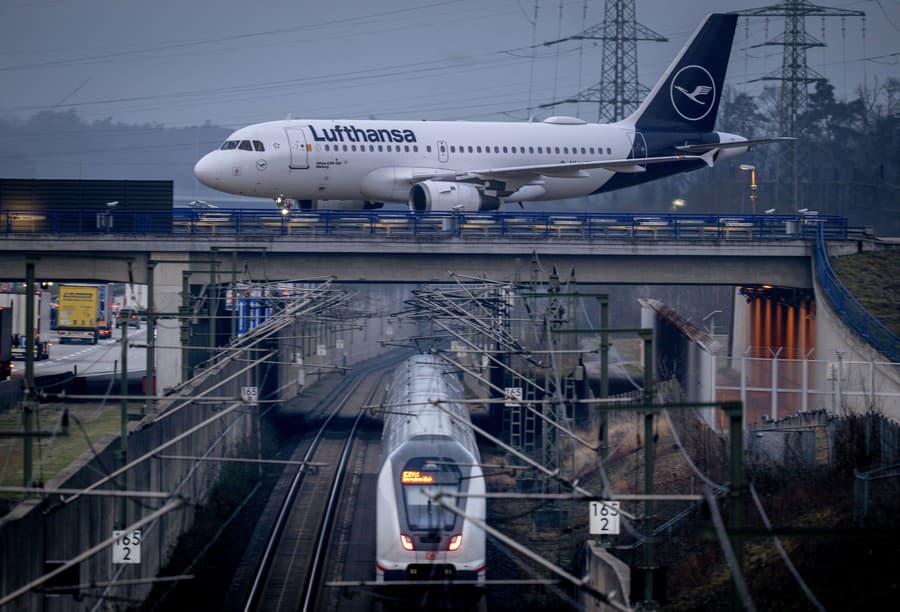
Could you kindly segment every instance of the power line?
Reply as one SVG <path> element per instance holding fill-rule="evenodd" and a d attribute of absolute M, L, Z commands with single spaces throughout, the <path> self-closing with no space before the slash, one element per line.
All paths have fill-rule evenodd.
<path fill-rule="evenodd" d="M 591 102 L 599 105 L 598 120 L 610 122 L 619 121 L 638 106 L 650 90 L 638 81 L 637 41 L 668 42 L 668 39 L 636 21 L 635 0 L 606 0 L 605 18 L 602 23 L 569 37 L 549 42 L 544 45 L 553 45 L 573 40 L 603 40 L 603 56 L 600 82 L 570 98 L 552 101 L 538 108 L 548 108 L 567 103 Z"/>

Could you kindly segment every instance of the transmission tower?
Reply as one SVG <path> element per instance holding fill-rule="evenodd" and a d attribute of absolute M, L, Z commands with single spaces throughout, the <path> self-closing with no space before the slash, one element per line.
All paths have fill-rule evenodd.
<path fill-rule="evenodd" d="M 609 122 L 621 120 L 637 107 L 650 90 L 638 82 L 637 63 L 637 41 L 668 42 L 667 38 L 638 23 L 635 14 L 635 0 L 606 0 L 604 21 L 575 35 L 544 44 L 548 46 L 572 40 L 603 40 L 601 81 L 570 98 L 542 105 L 539 108 L 547 108 L 566 103 L 590 102 L 599 104 L 598 120 Z"/>
<path fill-rule="evenodd" d="M 805 18 L 810 17 L 865 17 L 865 12 L 814 5 L 807 0 L 785 0 L 779 4 L 735 12 L 741 16 L 754 17 L 785 17 L 784 34 L 756 46 L 784 46 L 782 68 L 755 81 L 781 81 L 781 90 L 779 112 L 779 125 L 782 135 L 799 136 L 797 123 L 800 115 L 807 110 L 809 99 L 808 85 L 826 79 L 808 66 L 806 54 L 807 49 L 826 46 L 824 42 L 807 33 Z M 795 211 L 799 206 L 799 190 L 797 146 L 795 142 L 790 148 L 793 190 L 793 204 Z"/>

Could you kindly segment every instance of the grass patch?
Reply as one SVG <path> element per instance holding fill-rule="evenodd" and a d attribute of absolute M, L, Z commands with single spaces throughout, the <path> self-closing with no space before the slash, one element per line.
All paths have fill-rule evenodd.
<path fill-rule="evenodd" d="M 897 272 L 900 268 L 900 249 L 869 252 L 831 258 L 831 263 L 837 275 L 857 300 L 876 318 L 895 334 L 900 335 L 900 309 L 897 305 L 900 301 L 900 276 Z"/>
<path fill-rule="evenodd" d="M 34 480 L 45 483 L 60 476 L 71 464 L 86 452 L 90 452 L 91 443 L 99 453 L 98 443 L 105 438 L 118 435 L 120 431 L 120 405 L 116 402 L 103 405 L 98 403 L 71 404 L 55 403 L 41 404 L 33 416 L 33 430 L 58 432 L 58 435 L 32 439 L 32 472 Z M 23 478 L 23 438 L 5 438 L 0 445 L 0 486 L 21 486 Z M 22 411 L 15 409 L 0 414 L 0 432 L 23 432 Z M 67 405 L 69 412 L 68 436 L 62 433 L 61 422 L 63 412 Z M 140 411 L 142 403 L 131 403 L 128 412 L 135 413 Z"/>

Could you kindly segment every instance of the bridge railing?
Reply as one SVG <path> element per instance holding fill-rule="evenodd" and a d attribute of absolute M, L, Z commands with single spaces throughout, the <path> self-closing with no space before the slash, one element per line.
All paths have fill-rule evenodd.
<path fill-rule="evenodd" d="M 0 211 L 0 232 L 7 234 L 34 233 L 72 234 L 145 234 L 236 235 L 247 236 L 262 235 L 283 236 L 427 239 L 455 238 L 558 239 L 696 240 L 706 241 L 815 239 L 820 227 L 826 239 L 847 239 L 847 218 L 836 216 L 709 214 L 679 214 L 577 212 L 565 213 L 530 212 L 414 213 L 403 211 L 293 211 L 286 216 L 275 210 L 231 209 L 175 209 L 172 213 L 154 212 L 108 212 L 65 210 L 28 210 Z"/>
<path fill-rule="evenodd" d="M 847 325 L 866 340 L 877 350 L 895 363 L 900 362 L 900 338 L 877 319 L 853 296 L 833 270 L 827 252 L 826 233 L 823 227 L 817 231 L 816 252 L 816 267 L 818 283 L 835 310 Z"/>

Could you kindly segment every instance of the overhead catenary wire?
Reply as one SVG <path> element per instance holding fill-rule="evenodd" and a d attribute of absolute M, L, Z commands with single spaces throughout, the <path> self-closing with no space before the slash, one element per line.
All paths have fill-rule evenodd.
<path fill-rule="evenodd" d="M 750 612 L 755 612 L 755 607 L 748 591 L 746 583 L 725 528 L 715 495 L 709 486 L 703 486 L 703 493 L 709 507 L 714 529 L 727 562 L 733 582 L 745 609 Z"/>
<path fill-rule="evenodd" d="M 45 574 L 40 577 L 0 598 L 0 607 L 12 602 L 23 595 L 40 586 L 78 564 L 111 546 L 118 537 L 114 535 L 101 541 L 92 547 L 70 559 L 52 571 Z M 131 532 L 180 507 L 183 503 L 178 498 L 167 503 L 157 510 L 126 527 L 125 531 Z"/>
<path fill-rule="evenodd" d="M 462 517 L 474 525 L 514 550 L 559 576 L 577 588 L 584 591 L 609 606 L 621 612 L 630 612 L 630 608 L 612 599 L 604 593 L 590 585 L 589 578 L 581 579 L 573 575 L 489 525 L 483 521 L 466 513 L 453 504 L 449 503 L 443 498 L 442 493 L 439 491 L 431 494 L 424 493 L 430 498 L 451 512 Z"/>
<path fill-rule="evenodd" d="M 809 586 L 803 579 L 781 542 L 779 537 L 773 533 L 772 538 L 773 543 L 792 576 L 798 584 L 806 597 L 815 608 L 821 612 L 825 612 L 826 608 L 821 603 L 815 596 Z M 749 488 L 753 501 L 767 530 L 773 531 L 772 525 L 763 507 L 760 499 L 753 484 L 749 483 Z"/>

